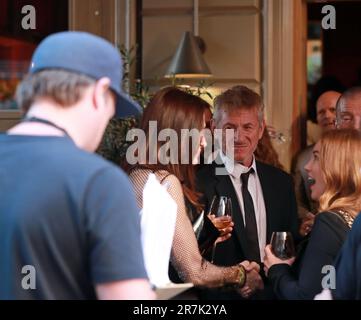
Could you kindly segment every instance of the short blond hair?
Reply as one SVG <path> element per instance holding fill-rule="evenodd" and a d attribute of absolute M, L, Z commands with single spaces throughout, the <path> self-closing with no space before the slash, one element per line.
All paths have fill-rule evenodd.
<path fill-rule="evenodd" d="M 352 129 L 329 130 L 323 134 L 320 141 L 320 166 L 325 185 L 325 190 L 319 201 L 321 211 L 332 211 L 343 210 L 355 216 L 361 209 L 361 134 L 358 130 Z"/>

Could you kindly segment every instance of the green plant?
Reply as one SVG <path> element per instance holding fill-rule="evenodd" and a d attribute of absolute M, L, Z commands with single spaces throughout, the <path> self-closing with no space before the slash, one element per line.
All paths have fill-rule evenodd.
<path fill-rule="evenodd" d="M 171 80 L 171 84 L 172 86 L 176 86 L 181 88 L 187 92 L 194 95 L 199 96 L 199 97 L 206 96 L 212 100 L 213 100 L 213 96 L 212 95 L 208 90 L 209 88 L 213 86 L 214 83 L 209 83 L 205 80 L 201 80 L 193 87 L 190 86 L 185 84 L 185 79 L 183 78 L 178 78 L 174 76 L 170 78 Z"/>
<path fill-rule="evenodd" d="M 130 143 L 126 139 L 127 132 L 138 125 L 138 121 L 135 117 L 125 118 L 126 119 L 112 118 L 106 129 L 101 143 L 97 151 L 98 155 L 99 154 L 108 160 L 113 162 L 118 165 L 125 159 L 126 151 Z M 132 47 L 128 51 L 123 45 L 118 47 L 123 60 L 123 71 L 122 86 L 124 91 L 129 94 L 130 97 L 137 102 L 144 108 L 150 99 L 151 97 L 148 87 L 139 79 L 136 79 L 133 83 L 131 80 L 130 73 L 130 69 L 135 60 L 136 47 Z"/>
<path fill-rule="evenodd" d="M 133 118 L 121 119 L 112 118 L 109 123 L 104 134 L 102 141 L 97 151 L 98 154 L 118 165 L 124 160 L 126 155 L 126 151 L 130 144 L 126 139 L 127 132 L 132 128 L 137 126 L 137 119 Z"/>

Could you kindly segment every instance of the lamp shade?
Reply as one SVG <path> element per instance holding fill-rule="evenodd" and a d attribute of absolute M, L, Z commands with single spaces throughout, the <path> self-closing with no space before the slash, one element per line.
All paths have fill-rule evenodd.
<path fill-rule="evenodd" d="M 188 32 L 184 32 L 183 36 L 175 54 L 166 73 L 165 77 L 170 77 L 174 76 L 178 78 L 200 78 L 213 76 L 212 75 L 209 68 L 203 58 L 199 47 L 195 38 L 191 32 L 187 31 Z"/>

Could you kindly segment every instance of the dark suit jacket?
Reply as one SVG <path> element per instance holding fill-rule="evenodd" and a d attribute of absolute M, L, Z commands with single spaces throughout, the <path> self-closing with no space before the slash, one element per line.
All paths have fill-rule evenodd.
<path fill-rule="evenodd" d="M 295 300 L 312 300 L 316 295 L 322 291 L 322 282 L 326 274 L 323 274 L 323 267 L 332 265 L 343 244 L 350 229 L 343 219 L 335 213 L 329 212 L 321 212 L 316 215 L 315 221 L 310 236 L 303 241 L 300 246 L 295 263 L 291 267 L 286 264 L 277 264 L 272 266 L 268 271 L 268 275 L 275 292 L 280 299 Z M 347 272 L 342 274 L 349 274 Z M 350 261 L 346 262 L 351 264 Z"/>
<path fill-rule="evenodd" d="M 200 169 L 197 175 L 197 186 L 202 193 L 206 212 L 209 208 L 211 202 L 214 195 L 225 196 L 231 197 L 233 209 L 234 231 L 232 237 L 228 240 L 217 245 L 216 264 L 227 266 L 236 264 L 244 260 L 248 259 L 248 247 L 245 235 L 243 218 L 235 190 L 230 177 L 227 175 L 215 175 L 215 167 L 223 167 L 214 163 L 206 165 Z M 260 162 L 256 162 L 257 171 L 261 185 L 266 208 L 267 232 L 266 239 L 269 244 L 273 231 L 291 231 L 296 238 L 298 231 L 297 208 L 292 180 L 291 176 L 281 170 L 266 164 Z"/>
<path fill-rule="evenodd" d="M 235 190 L 229 175 L 215 175 L 215 168 L 225 166 L 214 163 L 202 166 L 197 173 L 197 186 L 199 191 L 203 193 L 203 201 L 207 212 L 214 195 L 231 197 L 232 201 L 233 211 L 234 230 L 231 239 L 217 245 L 215 260 L 214 261 L 216 265 L 228 266 L 236 264 L 248 259 L 248 247 L 245 234 L 243 218 Z M 256 167 L 263 193 L 266 211 L 267 231 L 266 239 L 269 244 L 273 231 L 290 231 L 297 240 L 298 228 L 297 206 L 292 178 L 290 175 L 279 169 L 256 161 Z M 216 298 L 220 299 L 225 298 L 225 294 L 219 295 L 213 295 L 203 296 L 203 298 Z M 228 298 L 237 298 L 236 294 Z"/>

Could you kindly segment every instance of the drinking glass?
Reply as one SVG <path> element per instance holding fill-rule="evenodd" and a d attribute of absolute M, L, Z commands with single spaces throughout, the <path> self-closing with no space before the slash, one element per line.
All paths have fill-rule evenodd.
<path fill-rule="evenodd" d="M 214 225 L 215 225 L 217 229 L 223 229 L 229 227 L 232 221 L 232 203 L 231 198 L 224 196 L 217 196 L 213 197 L 209 212 L 208 215 L 213 215 L 217 218 L 212 221 Z M 212 254 L 212 258 L 211 262 L 215 261 L 214 260 L 216 247 L 216 242 L 213 246 Z"/>
<path fill-rule="evenodd" d="M 295 256 L 295 250 L 293 238 L 291 233 L 289 232 L 274 232 L 272 233 L 271 242 L 271 246 L 273 254 L 277 257 L 283 260 L 286 260 L 291 258 Z"/>

